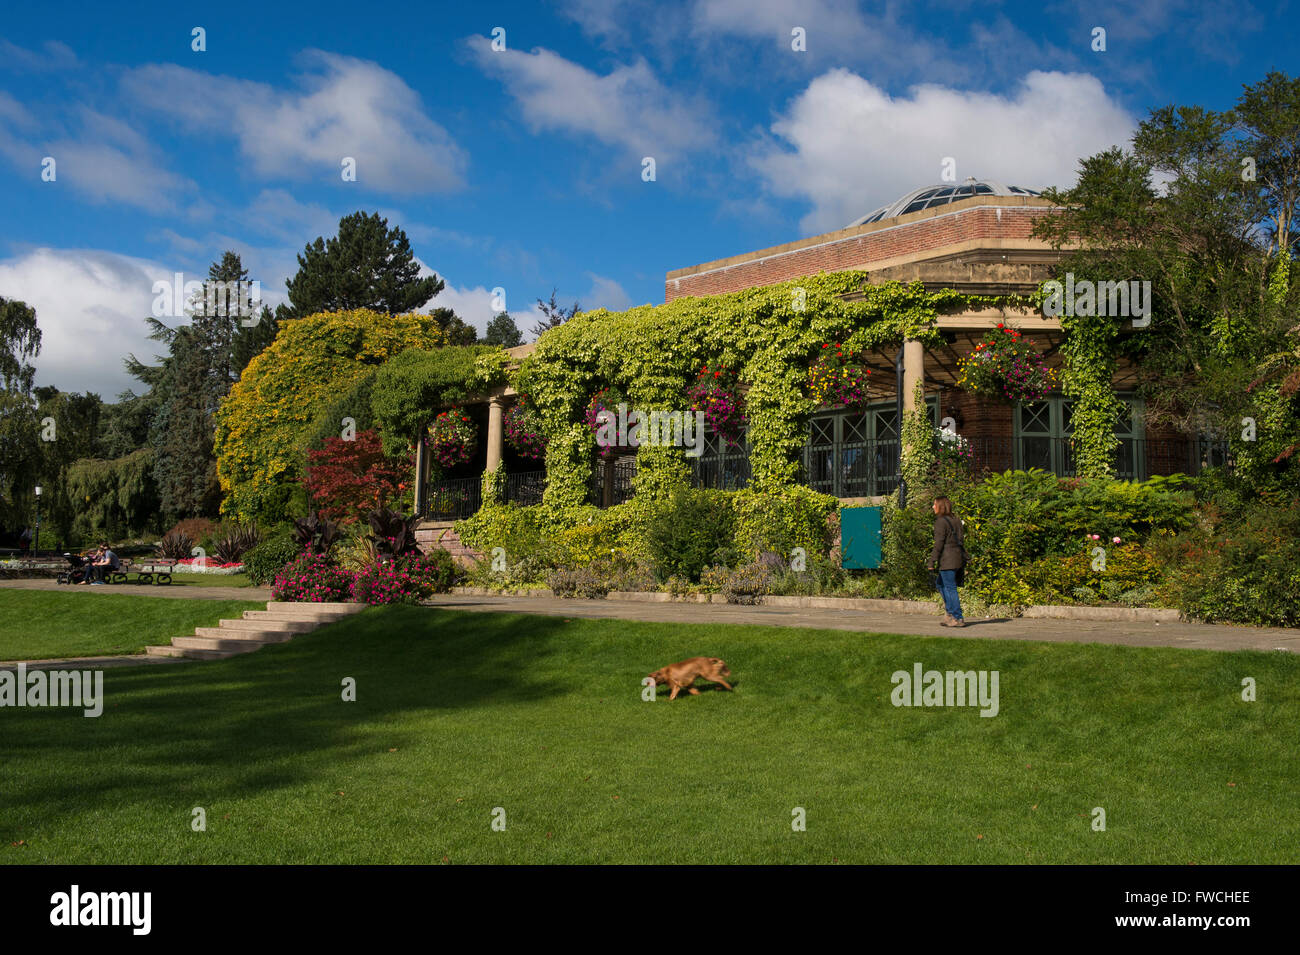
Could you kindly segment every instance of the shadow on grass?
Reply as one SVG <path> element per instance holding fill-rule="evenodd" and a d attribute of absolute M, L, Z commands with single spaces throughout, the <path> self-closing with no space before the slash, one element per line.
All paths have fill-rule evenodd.
<path fill-rule="evenodd" d="M 437 609 L 395 606 L 372 609 L 286 643 L 225 660 L 172 667 L 105 671 L 103 715 L 85 719 L 81 709 L 25 708 L 0 710 L 0 839 L 10 839 L 18 809 L 33 810 L 41 825 L 57 826 L 60 816 L 84 811 L 89 793 L 107 794 L 115 806 L 172 804 L 192 793 L 208 800 L 243 797 L 336 774 L 350 760 L 375 754 L 374 724 L 392 724 L 392 747 L 405 742 L 411 713 L 526 703 L 555 694 L 555 685 L 529 679 L 529 665 L 554 651 L 553 635 L 565 625 L 558 619 L 534 616 L 476 614 L 469 618 Z M 355 702 L 343 702 L 344 680 L 355 680 Z"/>

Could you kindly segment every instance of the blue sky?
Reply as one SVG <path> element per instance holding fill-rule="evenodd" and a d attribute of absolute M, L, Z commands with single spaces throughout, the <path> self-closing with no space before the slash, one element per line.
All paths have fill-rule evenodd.
<path fill-rule="evenodd" d="M 238 251 L 269 302 L 282 301 L 298 250 L 353 210 L 379 211 L 407 231 L 417 257 L 448 284 L 432 305 L 448 305 L 482 329 L 491 314 L 490 289 L 505 288 L 507 307 L 526 331 L 538 296 L 613 308 L 663 300 L 664 272 L 838 228 L 911 188 L 938 181 L 943 158 L 954 157 L 958 174 L 1025 186 L 1070 185 L 1079 158 L 1123 142 L 1149 109 L 1172 102 L 1225 108 L 1271 68 L 1300 72 L 1295 4 L 1254 2 L 934 3 L 856 3 L 849 0 L 560 0 L 552 3 L 375 5 L 318 1 L 300 13 L 280 4 L 46 4 L 9 8 L 0 27 L 0 294 L 34 304 L 44 336 L 37 382 L 112 396 L 132 383 L 120 364 L 125 353 L 153 354 L 144 336 L 156 279 L 200 277 L 225 248 Z M 357 160 L 357 182 L 343 182 L 339 165 L 346 155 Z M 55 158 L 56 181 L 41 181 L 42 159 Z M 192 50 L 192 28 L 205 29 L 206 51 Z M 1095 27 L 1106 29 L 1106 52 L 1092 50 Z M 644 157 L 655 158 L 655 182 L 642 180 Z M 804 30 L 806 50 L 791 49 L 794 29 Z M 505 50 L 490 48 L 497 27 L 505 30 Z"/>

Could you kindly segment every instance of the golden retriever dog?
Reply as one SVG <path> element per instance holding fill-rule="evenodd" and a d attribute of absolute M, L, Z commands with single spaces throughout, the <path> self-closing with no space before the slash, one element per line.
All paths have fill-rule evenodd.
<path fill-rule="evenodd" d="M 648 675 L 658 685 L 666 684 L 671 686 L 670 700 L 675 699 L 680 691 L 686 690 L 692 695 L 698 695 L 700 691 L 692 686 L 697 676 L 718 684 L 729 690 L 733 689 L 722 677 L 732 674 L 723 660 L 717 658 L 695 657 L 669 665 Z"/>

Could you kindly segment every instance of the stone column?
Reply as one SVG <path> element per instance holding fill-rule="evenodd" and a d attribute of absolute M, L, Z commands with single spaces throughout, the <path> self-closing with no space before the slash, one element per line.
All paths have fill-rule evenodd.
<path fill-rule="evenodd" d="M 415 514 L 422 514 L 427 492 L 427 455 L 424 438 L 426 428 L 421 428 L 416 443 L 415 468 L 415 483 L 414 506 Z"/>
<path fill-rule="evenodd" d="M 501 396 L 493 396 L 489 400 L 488 436 L 486 450 L 486 471 L 495 471 L 502 461 L 504 444 L 503 419 L 505 398 Z"/>
<path fill-rule="evenodd" d="M 913 340 L 905 340 L 903 348 L 903 392 L 902 396 L 904 413 L 912 411 L 916 405 L 914 392 L 919 381 L 924 389 L 924 347 L 921 342 Z"/>

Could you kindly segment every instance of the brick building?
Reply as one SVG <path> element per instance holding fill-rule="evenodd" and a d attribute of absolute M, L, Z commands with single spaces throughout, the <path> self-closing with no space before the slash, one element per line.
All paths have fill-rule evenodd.
<path fill-rule="evenodd" d="M 919 280 L 928 290 L 950 289 L 969 294 L 1029 294 L 1052 275 L 1061 255 L 1031 233 L 1036 220 L 1053 212 L 1053 205 L 1033 191 L 989 180 L 919 188 L 833 232 L 670 271 L 665 278 L 665 299 L 727 293 L 825 272 L 861 269 L 872 283 Z M 959 362 L 998 323 L 1011 324 L 1032 340 L 1049 364 L 1059 368 L 1063 336 L 1058 320 L 1030 310 L 992 309 L 938 317 L 943 347 L 927 349 L 914 340 L 870 356 L 872 399 L 864 410 L 823 410 L 812 415 L 803 456 L 802 482 L 846 500 L 870 499 L 891 493 L 898 485 L 900 385 L 904 412 L 912 407 L 915 382 L 920 381 L 935 425 L 953 430 L 969 442 L 979 466 L 993 470 L 1038 467 L 1062 475 L 1072 474 L 1070 403 L 1062 394 L 1049 395 L 1044 401 L 1012 405 L 985 400 L 955 387 Z M 1144 428 L 1141 401 L 1132 394 L 1133 369 L 1121 363 L 1112 384 L 1128 409 L 1117 429 L 1119 475 L 1131 479 L 1198 469 L 1222 460 L 1222 450 L 1211 442 Z M 503 442 L 502 413 L 515 394 L 503 387 L 475 407 L 488 439 L 469 469 L 476 475 L 504 460 L 509 476 L 506 497 L 524 503 L 539 502 L 546 478 L 536 463 L 514 461 Z M 478 476 L 444 480 L 436 488 L 419 481 L 420 511 L 430 519 L 420 533 L 428 542 L 451 533 L 451 521 L 478 509 Z M 749 478 L 748 453 L 713 440 L 704 455 L 692 462 L 697 485 L 727 488 L 743 486 Z M 607 461 L 593 472 L 591 501 L 598 504 L 616 503 L 629 494 L 635 458 Z M 527 344 L 511 351 L 519 359 L 535 347 Z M 454 539 L 444 536 L 441 543 L 455 551 Z"/>

